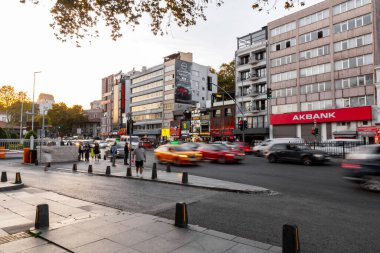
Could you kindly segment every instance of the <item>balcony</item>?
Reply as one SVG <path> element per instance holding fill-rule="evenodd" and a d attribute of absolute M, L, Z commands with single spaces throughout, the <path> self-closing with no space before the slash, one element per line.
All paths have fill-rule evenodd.
<path fill-rule="evenodd" d="M 249 61 L 248 62 L 252 65 L 254 65 L 258 63 L 260 61 L 254 57 L 249 57 Z"/>
<path fill-rule="evenodd" d="M 253 72 L 251 73 L 250 74 L 248 78 L 248 80 L 253 81 L 255 81 L 261 78 L 256 74 L 258 73 Z"/>

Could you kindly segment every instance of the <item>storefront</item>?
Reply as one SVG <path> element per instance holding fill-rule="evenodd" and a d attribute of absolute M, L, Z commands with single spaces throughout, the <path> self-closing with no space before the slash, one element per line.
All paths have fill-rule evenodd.
<path fill-rule="evenodd" d="M 273 138 L 290 137 L 299 137 L 309 141 L 315 140 L 320 141 L 324 141 L 328 139 L 339 139 L 343 138 L 348 139 L 361 139 L 370 143 L 372 139 L 366 138 L 370 136 L 362 133 L 364 131 L 359 131 L 365 127 L 372 127 L 372 110 L 370 106 L 364 106 L 362 107 L 345 108 L 339 109 L 321 110 L 271 115 L 270 119 L 271 125 L 273 125 Z M 318 128 L 318 135 L 314 136 L 312 133 L 312 128 Z M 370 131 L 373 138 L 376 135 Z"/>

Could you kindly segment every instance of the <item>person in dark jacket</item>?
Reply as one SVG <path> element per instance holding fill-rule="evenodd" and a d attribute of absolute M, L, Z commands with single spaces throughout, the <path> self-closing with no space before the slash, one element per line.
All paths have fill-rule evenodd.
<path fill-rule="evenodd" d="M 127 162 L 124 164 L 129 165 L 128 161 L 129 151 L 128 143 L 126 141 L 124 148 L 124 160 Z"/>
<path fill-rule="evenodd" d="M 97 143 L 95 143 L 94 151 L 95 157 L 95 161 L 99 161 L 100 157 L 100 151 L 99 144 Z"/>

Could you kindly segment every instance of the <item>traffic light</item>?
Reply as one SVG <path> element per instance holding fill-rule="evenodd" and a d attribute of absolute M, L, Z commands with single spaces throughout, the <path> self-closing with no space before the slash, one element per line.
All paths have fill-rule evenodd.
<path fill-rule="evenodd" d="M 267 99 L 271 99 L 272 97 L 272 89 L 271 88 L 267 88 Z"/>
<path fill-rule="evenodd" d="M 317 128 L 314 129 L 315 133 L 315 136 L 318 136 L 319 132 L 319 129 Z"/>
<path fill-rule="evenodd" d="M 238 128 L 241 130 L 243 130 L 244 124 L 243 120 L 239 120 L 238 124 Z"/>
<path fill-rule="evenodd" d="M 243 128 L 244 130 L 248 128 L 248 124 L 247 120 L 244 120 L 244 124 Z"/>
<path fill-rule="evenodd" d="M 130 118 L 127 122 L 127 129 L 126 134 L 128 135 L 132 135 L 133 133 L 133 125 L 134 121 L 131 119 Z"/>
<path fill-rule="evenodd" d="M 311 134 L 314 135 L 315 135 L 315 128 L 313 127 L 311 131 Z"/>

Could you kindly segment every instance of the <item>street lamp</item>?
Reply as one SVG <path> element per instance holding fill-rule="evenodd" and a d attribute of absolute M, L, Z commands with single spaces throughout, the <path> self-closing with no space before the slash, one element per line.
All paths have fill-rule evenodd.
<path fill-rule="evenodd" d="M 33 94 L 32 109 L 32 131 L 34 131 L 34 113 L 35 115 L 34 103 L 35 87 L 35 78 L 36 74 L 41 73 L 41 71 L 36 71 L 35 73 L 34 71 L 33 87 Z"/>

